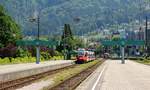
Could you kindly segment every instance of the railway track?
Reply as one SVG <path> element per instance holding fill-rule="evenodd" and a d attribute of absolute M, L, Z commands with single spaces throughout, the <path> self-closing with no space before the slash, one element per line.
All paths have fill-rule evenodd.
<path fill-rule="evenodd" d="M 48 90 L 75 90 L 78 85 L 80 85 L 80 83 L 82 83 L 88 76 L 92 74 L 95 69 L 101 65 L 104 61 L 103 59 L 102 61 L 97 63 L 97 64 L 92 66 L 78 74 L 74 76 L 59 84 L 54 87 L 53 87 Z"/>
<path fill-rule="evenodd" d="M 46 72 L 35 75 L 29 76 L 30 77 L 21 78 L 19 79 L 6 82 L 0 82 L 0 90 L 12 90 L 23 87 L 24 86 L 28 85 L 32 83 L 37 80 L 41 79 L 45 77 L 59 72 L 65 69 L 65 70 L 68 69 L 72 68 L 78 65 L 75 64 L 73 65 L 62 68 L 51 71 Z"/>

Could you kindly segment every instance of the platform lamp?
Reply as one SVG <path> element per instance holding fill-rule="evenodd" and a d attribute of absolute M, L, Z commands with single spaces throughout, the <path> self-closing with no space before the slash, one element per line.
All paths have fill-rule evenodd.
<path fill-rule="evenodd" d="M 40 50 L 39 41 L 38 43 L 40 36 L 40 18 L 39 13 L 35 12 L 34 11 L 34 16 L 29 19 L 30 22 L 36 22 L 37 24 L 37 36 L 36 49 L 36 64 L 39 64 L 40 62 Z"/>
<path fill-rule="evenodd" d="M 145 26 L 146 24 L 145 29 L 145 47 L 146 59 L 148 55 L 148 38 L 147 40 L 148 34 L 147 35 L 148 25 L 148 17 L 146 15 L 146 19 Z"/>

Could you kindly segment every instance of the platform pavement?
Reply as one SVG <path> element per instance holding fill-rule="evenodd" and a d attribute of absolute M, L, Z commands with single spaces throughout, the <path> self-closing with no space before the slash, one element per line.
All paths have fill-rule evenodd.
<path fill-rule="evenodd" d="M 0 65 L 0 82 L 3 82 L 16 79 L 32 75 L 37 74 L 51 70 L 57 69 L 60 68 L 71 65 L 75 62 L 72 60 L 53 60 L 49 61 L 41 62 L 40 64 L 32 63 L 20 64 L 4 65 Z"/>
<path fill-rule="evenodd" d="M 108 60 L 101 66 L 91 75 L 82 83 L 77 88 L 76 90 L 150 90 L 150 66 L 141 64 L 128 60 L 127 59 L 126 64 L 121 64 L 121 60 Z"/>

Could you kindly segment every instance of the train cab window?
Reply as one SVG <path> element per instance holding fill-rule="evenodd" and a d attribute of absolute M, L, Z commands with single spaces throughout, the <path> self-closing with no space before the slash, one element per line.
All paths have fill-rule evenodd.
<path fill-rule="evenodd" d="M 78 52 L 78 56 L 83 56 L 84 54 L 84 52 Z"/>
<path fill-rule="evenodd" d="M 85 57 L 89 56 L 88 55 L 88 53 L 85 53 Z"/>

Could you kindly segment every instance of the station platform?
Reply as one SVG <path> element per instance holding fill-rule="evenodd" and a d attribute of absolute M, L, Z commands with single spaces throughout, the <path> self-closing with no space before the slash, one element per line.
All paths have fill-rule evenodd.
<path fill-rule="evenodd" d="M 33 75 L 39 74 L 44 72 L 57 69 L 72 65 L 74 64 L 74 61 L 72 60 L 57 60 L 55 61 L 50 61 L 42 62 L 39 64 L 34 63 L 22 64 L 5 65 L 1 65 L 0 68 L 0 83 L 9 81 L 21 78 L 27 77 Z"/>

